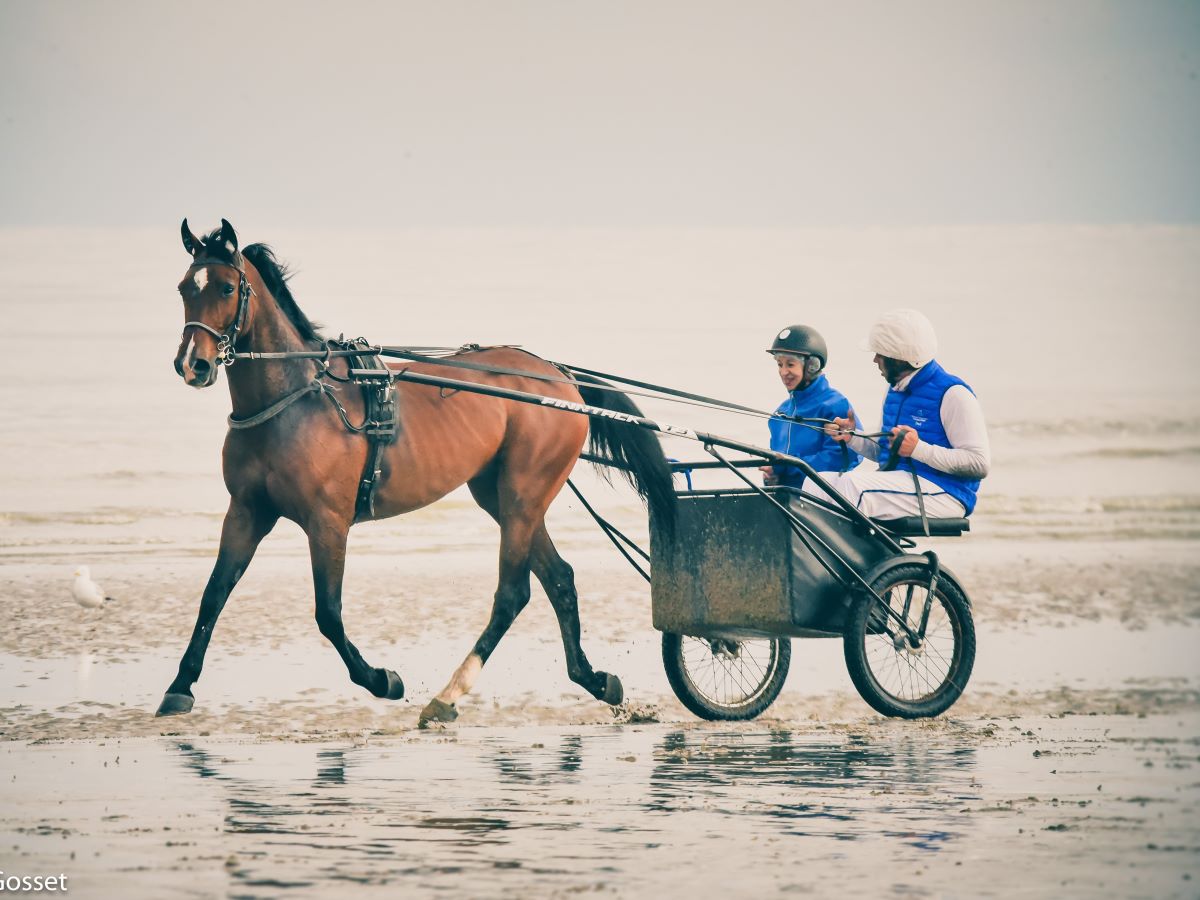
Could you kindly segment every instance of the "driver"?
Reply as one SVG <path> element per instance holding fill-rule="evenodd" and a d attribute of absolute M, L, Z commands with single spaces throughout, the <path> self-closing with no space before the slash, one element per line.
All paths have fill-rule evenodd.
<path fill-rule="evenodd" d="M 778 333 L 768 352 L 776 360 L 779 378 L 790 394 L 775 412 L 776 416 L 811 418 L 827 420 L 854 416 L 847 398 L 831 386 L 823 373 L 828 359 L 827 343 L 816 330 L 804 325 L 791 325 Z M 845 471 L 859 463 L 859 454 L 825 433 L 817 425 L 791 422 L 783 418 L 771 418 L 768 423 L 771 450 L 805 459 L 817 472 L 829 470 Z M 761 468 L 765 484 L 801 488 L 806 477 L 796 466 L 777 464 Z"/>
<path fill-rule="evenodd" d="M 827 476 L 829 483 L 868 517 L 886 519 L 923 515 L 933 518 L 958 518 L 970 515 L 975 506 L 977 491 L 990 466 L 989 440 L 982 408 L 972 389 L 963 380 L 945 371 L 934 358 L 938 343 L 932 325 L 922 312 L 899 308 L 883 314 L 870 329 L 865 348 L 875 353 L 874 361 L 890 386 L 884 401 L 880 442 L 849 434 L 855 427 L 851 417 L 842 417 L 824 430 L 834 440 L 843 442 L 866 457 L 881 462 L 878 471 L 864 466 L 856 471 Z M 893 442 L 898 442 L 898 466 L 889 472 L 886 468 Z M 810 485 L 809 492 L 821 496 L 824 492 Z"/>

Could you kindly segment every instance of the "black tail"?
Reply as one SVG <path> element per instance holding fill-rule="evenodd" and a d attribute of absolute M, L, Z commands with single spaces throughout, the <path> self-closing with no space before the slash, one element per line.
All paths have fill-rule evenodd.
<path fill-rule="evenodd" d="M 646 502 L 652 522 L 668 534 L 673 533 L 675 521 L 675 495 L 670 468 L 660 443 L 654 432 L 649 429 L 594 415 L 590 420 L 589 452 L 610 460 L 623 476 Z M 586 404 L 641 417 L 643 413 L 632 400 L 623 393 L 592 388 L 588 384 L 612 387 L 608 383 L 596 378 L 572 372 L 583 400 Z M 608 467 L 597 464 L 598 468 L 607 479 Z"/>

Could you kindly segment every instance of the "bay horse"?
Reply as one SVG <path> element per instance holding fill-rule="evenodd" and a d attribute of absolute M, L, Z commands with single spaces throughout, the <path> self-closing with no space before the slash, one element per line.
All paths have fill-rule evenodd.
<path fill-rule="evenodd" d="M 651 515 L 672 521 L 674 496 L 667 462 L 656 436 L 638 427 L 506 399 L 403 382 L 395 384 L 398 435 L 384 448 L 372 508 L 364 518 L 357 496 L 368 455 L 368 438 L 346 427 L 366 416 L 363 389 L 343 381 L 350 367 L 344 358 L 247 360 L 231 366 L 229 352 L 314 351 L 325 347 L 324 339 L 296 303 L 287 285 L 288 273 L 265 243 L 239 248 L 237 235 L 227 220 L 202 239 L 193 234 L 184 219 L 180 234 L 192 261 L 179 285 L 185 323 L 174 366 L 187 385 L 205 389 L 225 367 L 232 404 L 231 426 L 223 447 L 223 475 L 230 497 L 214 568 L 203 592 L 193 633 L 157 715 L 189 713 L 211 633 L 230 593 L 250 563 L 259 544 L 281 517 L 297 522 L 308 538 L 314 583 L 316 624 L 344 660 L 351 680 L 379 698 L 403 698 L 404 683 L 393 670 L 369 665 L 345 634 L 342 617 L 342 587 L 348 532 L 356 520 L 385 518 L 423 508 L 465 483 L 476 501 L 500 526 L 499 575 L 489 622 L 445 687 L 421 711 L 419 725 L 457 718 L 456 701 L 471 688 L 489 656 L 530 598 L 530 571 L 540 580 L 558 618 L 569 678 L 598 699 L 615 706 L 624 698 L 618 676 L 593 670 L 581 646 L 577 595 L 571 566 L 558 554 L 543 521 L 548 507 L 566 481 L 590 433 L 592 450 L 614 461 L 646 501 Z M 506 347 L 462 351 L 456 358 L 559 380 L 407 362 L 410 371 L 445 375 L 641 415 L 625 394 L 601 390 L 518 348 Z M 305 392 L 324 363 L 335 378 L 325 389 Z"/>

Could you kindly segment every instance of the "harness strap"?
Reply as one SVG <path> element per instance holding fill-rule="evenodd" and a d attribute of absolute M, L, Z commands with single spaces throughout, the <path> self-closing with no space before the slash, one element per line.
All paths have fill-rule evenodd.
<path fill-rule="evenodd" d="M 930 537 L 930 531 L 929 520 L 926 512 L 923 494 L 919 481 L 919 477 L 914 469 L 910 469 L 913 478 L 920 516 L 925 537 Z"/>
<path fill-rule="evenodd" d="M 242 419 L 237 419 L 231 413 L 227 420 L 229 427 L 236 430 L 248 429 L 260 425 L 278 415 L 309 393 L 323 393 L 330 396 L 336 403 L 336 399 L 329 395 L 329 387 L 318 380 L 314 379 L 305 386 L 287 395 L 278 401 L 255 415 Z"/>
<path fill-rule="evenodd" d="M 566 483 L 618 550 L 636 571 L 649 583 L 651 577 L 630 554 L 622 542 L 641 556 L 646 562 L 650 562 L 650 556 L 628 537 L 596 512 L 573 482 L 569 477 Z"/>
<path fill-rule="evenodd" d="M 319 380 L 319 376 L 305 386 L 295 391 L 253 416 L 243 419 L 237 419 L 231 414 L 227 420 L 230 427 L 236 430 L 246 429 L 258 426 L 275 417 L 309 393 L 319 393 L 327 397 L 333 405 L 344 426 L 351 432 L 372 434 L 371 426 L 377 424 L 367 420 L 359 425 L 352 424 L 345 408 L 335 395 L 331 386 Z"/>
<path fill-rule="evenodd" d="M 910 464 L 901 467 L 912 475 L 913 483 L 924 534 L 926 538 L 930 536 L 930 528 L 925 506 L 923 493 L 918 475 L 914 467 Z M 888 458 L 881 471 L 895 471 L 901 464 L 900 448 L 903 442 L 903 434 L 898 437 L 892 435 L 888 445 Z M 890 432 L 886 433 L 890 436 Z"/>
<path fill-rule="evenodd" d="M 363 390 L 365 405 L 365 417 L 361 428 L 368 440 L 368 453 L 356 496 L 355 522 L 373 518 L 375 493 L 382 479 L 385 447 L 396 440 L 398 425 L 393 373 L 380 360 L 376 351 L 364 338 L 349 340 L 327 341 L 327 348 L 340 347 L 346 350 L 360 350 L 359 354 L 349 356 L 350 374 L 348 380 L 359 384 Z M 355 377 L 354 371 L 371 372 L 369 377 Z"/>
<path fill-rule="evenodd" d="M 325 367 L 320 365 L 317 375 L 306 385 L 290 393 L 255 415 L 240 419 L 230 415 L 227 420 L 230 429 L 243 430 L 258 426 L 274 418 L 310 393 L 322 394 L 330 400 L 343 424 L 352 433 L 364 434 L 368 441 L 368 454 L 356 496 L 355 522 L 374 517 L 374 495 L 382 477 L 382 465 L 385 446 L 395 441 L 397 425 L 393 379 L 390 373 L 368 349 L 364 355 L 351 354 L 351 366 L 357 361 L 369 371 L 385 376 L 376 383 L 359 382 L 364 392 L 366 412 L 363 422 L 358 425 L 352 423 L 346 410 L 335 394 L 333 387 L 320 379 L 327 377 L 337 378 Z M 359 349 L 354 341 L 328 341 L 327 349 L 337 346 L 350 350 Z"/>
<path fill-rule="evenodd" d="M 225 335 L 205 323 L 198 321 L 186 321 L 183 326 L 183 331 L 185 331 L 190 327 L 195 327 L 205 331 L 219 339 L 224 339 Z"/>

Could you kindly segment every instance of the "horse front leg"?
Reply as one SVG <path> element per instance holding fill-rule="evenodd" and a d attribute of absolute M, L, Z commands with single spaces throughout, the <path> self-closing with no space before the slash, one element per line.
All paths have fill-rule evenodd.
<path fill-rule="evenodd" d="M 155 716 L 183 714 L 191 710 L 194 703 L 192 687 L 202 670 L 206 650 L 217 620 L 231 592 L 248 566 L 263 538 L 271 531 L 278 519 L 278 515 L 233 498 L 223 523 L 218 557 L 202 596 L 195 626 L 173 682 L 169 686 Z"/>
<path fill-rule="evenodd" d="M 346 638 L 342 617 L 341 596 L 349 525 L 328 523 L 309 527 L 308 533 L 316 599 L 315 614 L 318 627 L 321 633 L 337 650 L 348 670 L 352 682 L 365 688 L 376 697 L 400 700 L 404 695 L 404 684 L 393 670 L 372 667 L 365 662 L 355 645 Z"/>

